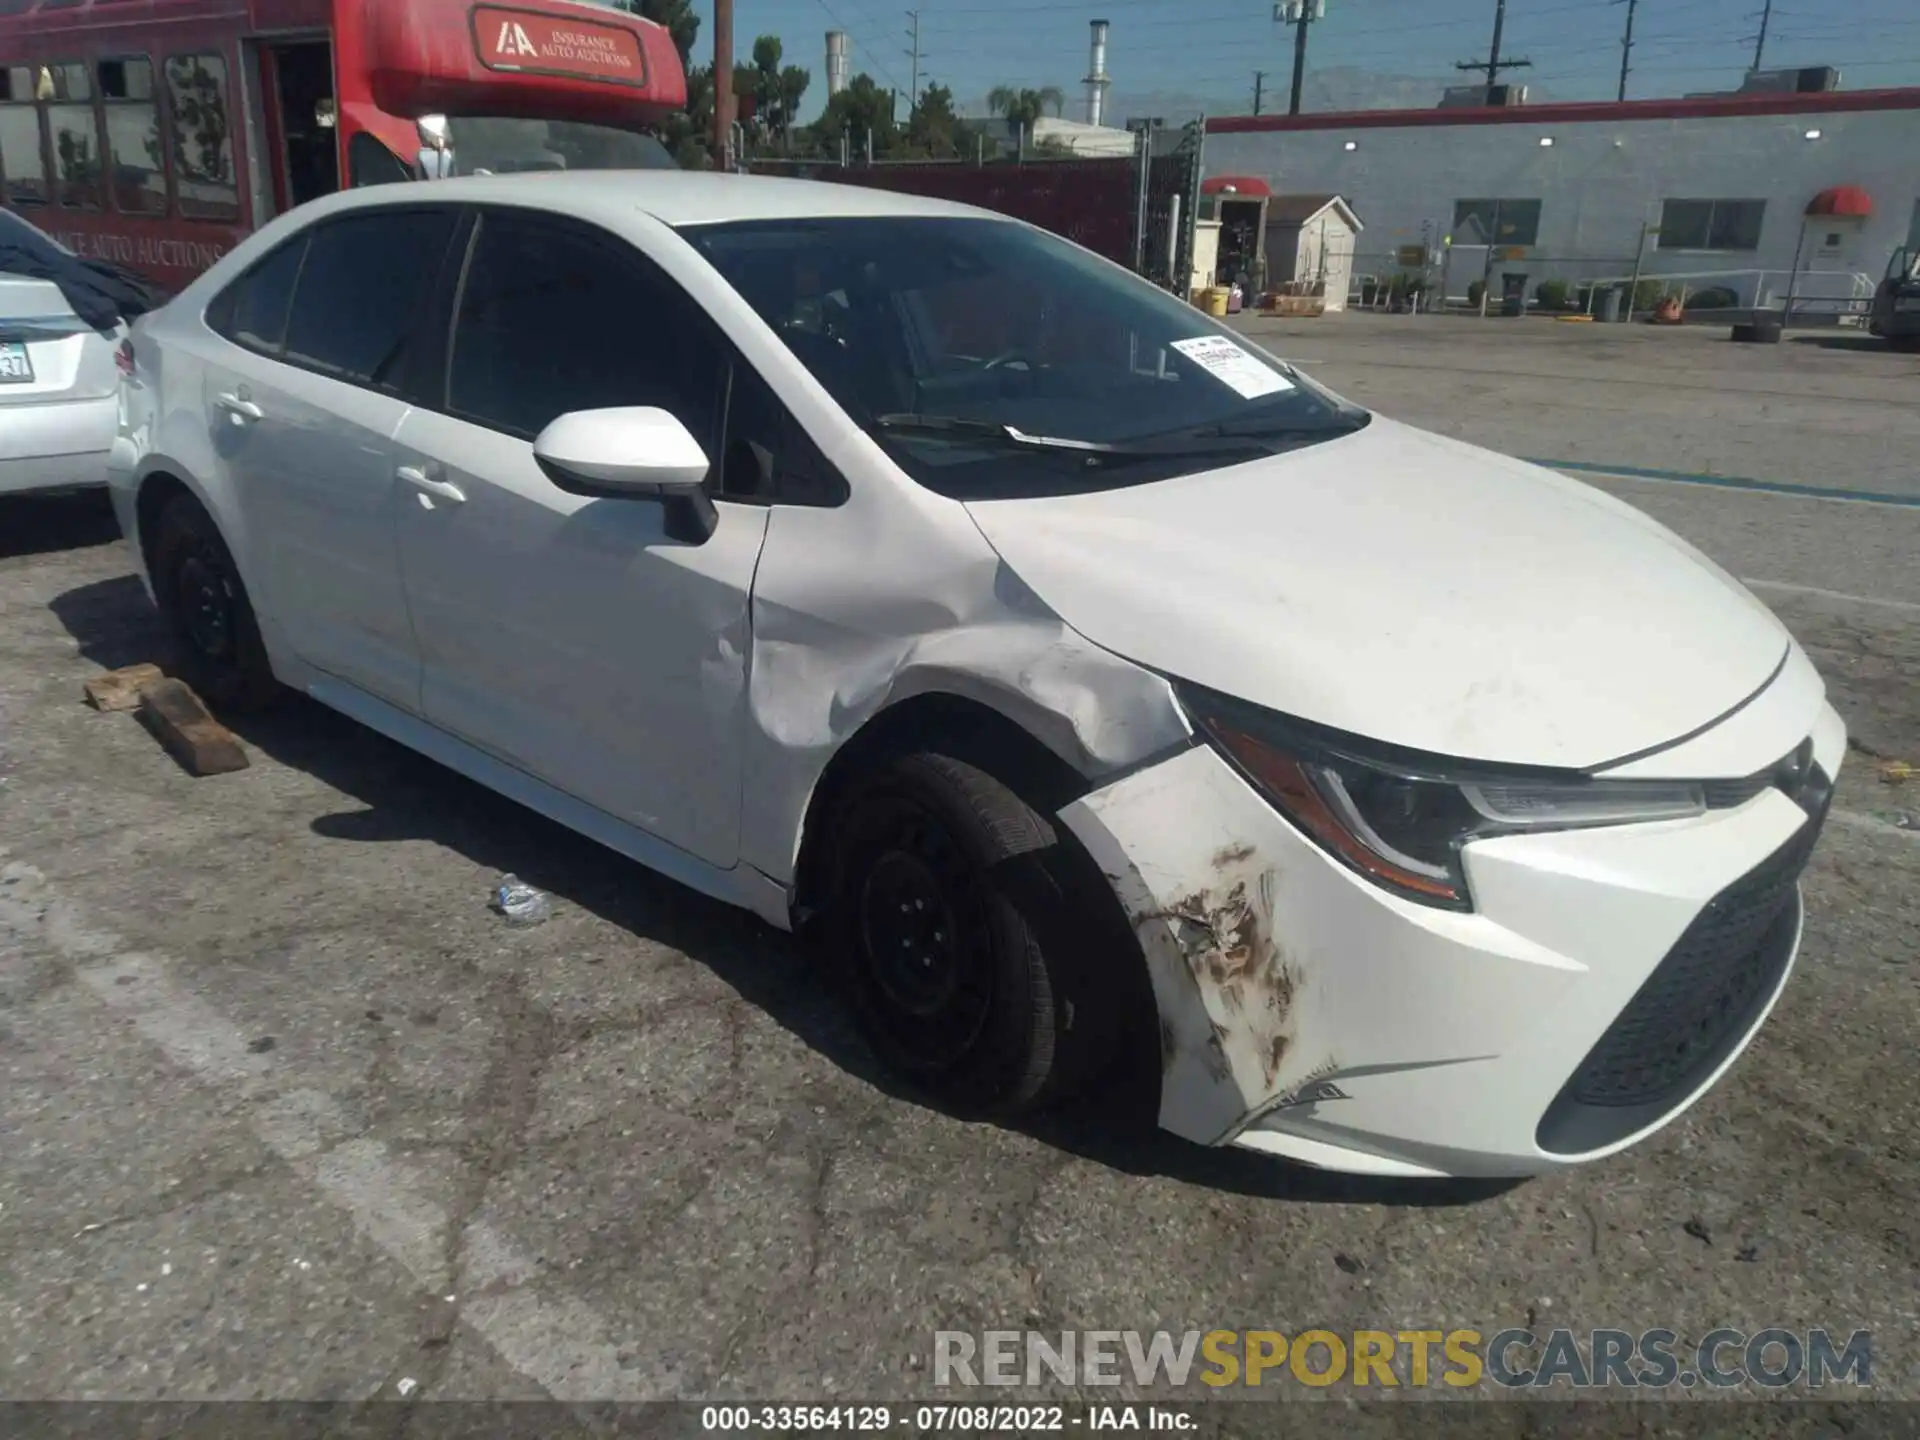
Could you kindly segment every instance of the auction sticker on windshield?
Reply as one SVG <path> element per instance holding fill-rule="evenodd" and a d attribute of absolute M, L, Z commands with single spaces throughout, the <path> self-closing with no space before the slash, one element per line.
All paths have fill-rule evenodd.
<path fill-rule="evenodd" d="M 1247 399 L 1294 389 L 1290 381 L 1231 339 L 1221 336 L 1208 336 L 1172 342 L 1172 348 L 1186 356 L 1210 374 Z"/>

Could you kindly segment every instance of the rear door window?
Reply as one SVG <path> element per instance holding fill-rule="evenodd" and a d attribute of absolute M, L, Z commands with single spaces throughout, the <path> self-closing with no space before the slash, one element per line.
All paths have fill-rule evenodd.
<path fill-rule="evenodd" d="M 307 237 L 302 235 L 281 246 L 251 268 L 210 305 L 207 319 L 215 330 L 242 346 L 269 354 L 278 353 L 284 341 L 295 286 L 307 248 Z"/>
<path fill-rule="evenodd" d="M 327 222 L 312 230 L 285 333 L 284 356 L 290 362 L 354 383 L 394 389 L 417 322 L 437 280 L 457 216 L 453 208 L 439 207 L 421 210 L 374 210 Z"/>

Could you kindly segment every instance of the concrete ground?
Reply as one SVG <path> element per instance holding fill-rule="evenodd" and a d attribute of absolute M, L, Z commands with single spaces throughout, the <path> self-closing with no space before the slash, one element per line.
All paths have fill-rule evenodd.
<path fill-rule="evenodd" d="M 1757 1045 L 1707 1101 L 1647 1145 L 1612 1161 L 1495 1193 L 1354 1181 L 1103 1129 L 1080 1115 L 1018 1130 L 955 1121 L 885 1084 L 787 942 L 307 703 L 245 728 L 252 769 L 189 780 L 132 720 L 83 707 L 83 680 L 155 650 L 155 623 L 99 505 L 13 500 L 0 518 L 0 1398 L 927 1398 L 934 1330 L 1546 1327 L 1872 1329 L 1877 1393 L 1920 1398 L 1916 940 L 1920 930 L 1920 782 L 1882 783 L 1882 761 L 1920 756 L 1920 510 L 1674 482 L 1606 481 L 1753 583 L 1812 651 L 1856 740 L 1816 862 L 1800 970 Z M 1920 496 L 1920 362 L 1860 346 L 1731 347 L 1704 333 L 1354 317 L 1248 326 L 1353 397 L 1445 431 L 1539 457 Z M 510 870 L 558 897 L 550 924 L 515 930 L 485 908 L 490 885 Z"/>

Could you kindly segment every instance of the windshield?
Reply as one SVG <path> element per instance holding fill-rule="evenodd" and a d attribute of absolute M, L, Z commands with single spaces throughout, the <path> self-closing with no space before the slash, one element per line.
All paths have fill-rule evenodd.
<path fill-rule="evenodd" d="M 635 169 L 675 169 L 679 168 L 662 144 L 653 136 L 585 122 L 455 115 L 449 119 L 454 173 L 462 176 L 483 173 L 501 174 L 531 171 Z"/>
<path fill-rule="evenodd" d="M 956 499 L 990 498 L 1142 483 L 1333 439 L 1367 423 L 1367 415 L 1247 347 L 1231 331 L 1171 296 L 1056 237 L 1018 224 L 982 218 L 863 217 L 744 222 L 686 227 L 682 232 L 759 313 L 832 395 L 918 482 Z"/>

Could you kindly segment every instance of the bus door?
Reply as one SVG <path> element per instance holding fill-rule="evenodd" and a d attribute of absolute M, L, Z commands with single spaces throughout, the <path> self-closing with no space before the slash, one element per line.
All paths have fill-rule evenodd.
<path fill-rule="evenodd" d="M 271 197 L 276 214 L 340 189 L 332 45 L 325 35 L 252 42 L 257 65 L 261 131 Z"/>

